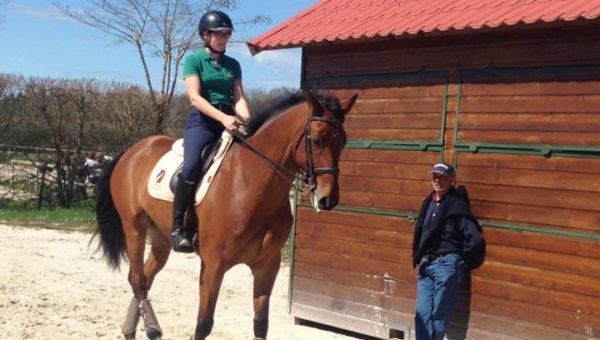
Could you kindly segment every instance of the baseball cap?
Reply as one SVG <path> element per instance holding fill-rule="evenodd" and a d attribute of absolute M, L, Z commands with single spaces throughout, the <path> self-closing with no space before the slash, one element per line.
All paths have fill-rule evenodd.
<path fill-rule="evenodd" d="M 431 171 L 428 173 L 435 173 L 442 174 L 442 175 L 454 177 L 455 175 L 455 171 L 454 167 L 448 164 L 444 163 L 438 163 L 433 166 Z"/>

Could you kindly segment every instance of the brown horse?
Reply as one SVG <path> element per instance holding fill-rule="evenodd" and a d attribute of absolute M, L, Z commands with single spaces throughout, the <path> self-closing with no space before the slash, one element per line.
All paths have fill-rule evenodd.
<path fill-rule="evenodd" d="M 304 183 L 312 193 L 314 209 L 330 210 L 337 205 L 339 196 L 338 179 L 338 161 L 346 140 L 343 126 L 344 117 L 354 104 L 357 96 L 353 96 L 343 108 L 334 96 L 316 96 L 307 93 L 305 99 L 295 95 L 296 100 L 286 100 L 284 107 L 267 110 L 271 114 L 250 138 L 238 138 L 239 143 L 234 143 L 226 156 L 203 202 L 195 208 L 199 236 L 199 255 L 201 259 L 200 282 L 200 298 L 197 322 L 193 339 L 204 339 L 211 333 L 216 302 L 225 272 L 235 265 L 243 263 L 249 266 L 253 275 L 254 333 L 256 339 L 265 339 L 267 334 L 269 301 L 275 279 L 280 267 L 280 252 L 288 237 L 293 222 L 288 196 L 293 180 Z M 101 246 L 109 264 L 118 269 L 122 257 L 126 254 L 130 265 L 128 279 L 134 294 L 122 330 L 126 339 L 135 338 L 135 331 L 141 314 L 144 320 L 147 337 L 160 340 L 162 333 L 147 297 L 155 276 L 165 265 L 171 251 L 170 240 L 172 204 L 149 197 L 146 188 L 153 166 L 171 147 L 174 140 L 164 136 L 153 136 L 138 142 L 111 163 L 104 171 L 97 185 L 97 220 Z M 150 235 L 151 249 L 144 263 L 146 235 Z"/>

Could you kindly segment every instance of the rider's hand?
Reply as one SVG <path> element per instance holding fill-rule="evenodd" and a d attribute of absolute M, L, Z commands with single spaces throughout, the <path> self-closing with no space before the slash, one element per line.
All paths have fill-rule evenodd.
<path fill-rule="evenodd" d="M 245 124 L 241 124 L 237 131 L 242 137 L 248 137 L 249 133 L 249 131 L 246 125 Z"/>
<path fill-rule="evenodd" d="M 221 121 L 221 122 L 227 131 L 231 132 L 235 132 L 242 123 L 237 117 L 229 115 L 224 115 L 224 116 Z"/>

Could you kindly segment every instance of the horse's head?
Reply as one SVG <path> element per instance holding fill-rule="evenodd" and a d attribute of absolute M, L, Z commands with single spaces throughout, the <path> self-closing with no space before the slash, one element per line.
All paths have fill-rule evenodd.
<path fill-rule="evenodd" d="M 349 112 L 354 104 L 358 95 L 354 95 L 343 108 L 338 99 L 332 96 L 315 96 L 307 91 L 306 98 L 311 114 L 305 126 L 303 135 L 304 139 L 304 152 L 296 153 L 296 161 L 300 164 L 304 163 L 303 167 L 311 193 L 311 203 L 315 210 L 331 210 L 339 203 L 339 193 L 338 178 L 339 170 L 338 166 L 341 152 L 346 142 L 346 136 L 343 126 L 345 114 Z"/>

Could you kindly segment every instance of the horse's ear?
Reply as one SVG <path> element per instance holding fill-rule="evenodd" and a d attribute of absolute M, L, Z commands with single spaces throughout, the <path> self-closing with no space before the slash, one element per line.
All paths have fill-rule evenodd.
<path fill-rule="evenodd" d="M 306 99 L 306 101 L 313 116 L 320 116 L 325 111 L 320 103 L 313 93 L 307 90 L 304 90 L 304 95 Z"/>
<path fill-rule="evenodd" d="M 346 108 L 344 110 L 345 114 L 346 114 L 351 110 L 355 103 L 357 99 L 358 95 L 359 94 L 355 94 L 355 95 L 351 97 L 351 98 L 348 102 Z"/>

